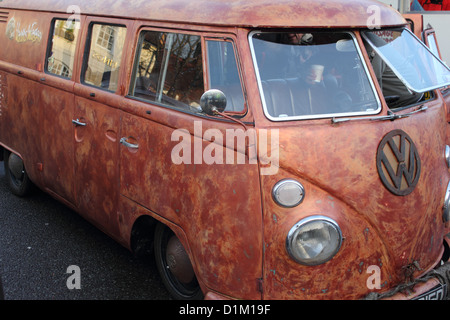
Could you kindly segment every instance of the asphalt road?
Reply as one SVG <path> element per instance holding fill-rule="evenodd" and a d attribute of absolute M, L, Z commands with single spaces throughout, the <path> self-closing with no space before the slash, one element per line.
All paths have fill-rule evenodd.
<path fill-rule="evenodd" d="M 170 298 L 160 279 L 153 261 L 144 261 L 133 256 L 131 252 L 121 246 L 74 212 L 39 190 L 27 198 L 18 198 L 10 193 L 6 184 L 3 162 L 0 162 L 0 275 L 3 283 L 4 299 L 10 300 L 169 300 Z M 67 273 L 69 266 L 78 266 L 78 270 Z"/>

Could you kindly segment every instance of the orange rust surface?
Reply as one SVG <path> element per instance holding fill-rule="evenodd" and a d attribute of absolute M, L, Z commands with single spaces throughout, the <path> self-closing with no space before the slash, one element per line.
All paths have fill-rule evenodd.
<path fill-rule="evenodd" d="M 448 128 L 442 95 L 427 103 L 428 111 L 397 121 L 363 121 L 332 125 L 329 119 L 286 123 L 272 123 L 264 116 L 247 38 L 249 31 L 243 26 L 337 27 L 366 26 L 368 1 L 230 1 L 141 1 L 130 7 L 127 1 L 80 1 L 82 33 L 78 44 L 86 43 L 87 23 L 91 21 L 107 22 L 109 18 L 86 17 L 85 14 L 119 16 L 132 19 L 114 19 L 113 23 L 126 25 L 129 31 L 122 63 L 123 68 L 117 93 L 107 92 L 80 83 L 80 69 L 83 59 L 84 46 L 78 46 L 73 80 L 66 80 L 43 72 L 51 19 L 71 15 L 44 13 L 47 8 L 65 13 L 71 1 L 50 0 L 37 2 L 4 0 L 0 5 L 25 28 L 35 23 L 42 35 L 41 40 L 17 42 L 6 37 L 6 23 L 0 23 L 0 75 L 7 90 L 3 99 L 0 120 L 0 144 L 21 155 L 32 181 L 76 210 L 126 247 L 130 247 L 130 234 L 134 223 L 140 216 L 147 215 L 171 225 L 189 253 L 201 285 L 210 298 L 226 297 L 254 299 L 264 298 L 287 299 L 340 299 L 361 298 L 367 294 L 367 266 L 375 265 L 381 268 L 382 292 L 404 280 L 402 267 L 419 260 L 421 269 L 427 270 L 433 266 L 441 252 L 444 229 L 441 223 L 444 193 L 450 176 L 443 157 Z M 218 37 L 228 33 L 236 42 L 249 112 L 242 118 L 251 129 L 279 129 L 279 170 L 275 175 L 260 176 L 259 164 L 209 165 L 205 163 L 174 165 L 170 152 L 178 142 L 170 140 L 174 129 L 185 129 L 187 139 L 192 148 L 199 144 L 203 150 L 212 144 L 202 138 L 207 129 L 217 129 L 225 137 L 227 129 L 242 129 L 242 125 L 188 114 L 127 98 L 139 29 L 151 23 L 142 19 L 165 21 L 154 26 L 167 27 L 170 21 L 179 20 L 185 29 L 193 28 L 204 36 Z M 376 151 L 381 140 L 389 131 L 401 129 L 409 134 L 417 146 L 422 162 L 422 174 L 415 190 L 407 197 L 394 196 L 382 185 L 376 169 Z M 340 251 L 332 260 L 315 267 L 301 266 L 290 258 L 285 247 L 286 232 L 299 220 L 313 214 L 327 215 L 338 222 L 345 238 Z M 280 208 L 272 199 L 271 188 L 282 178 L 293 178 L 305 185 L 306 197 L 301 206 L 293 209 Z M 400 25 L 405 21 L 391 9 L 381 6 L 382 25 Z M 122 137 L 140 146 L 136 151 L 118 143 Z M 195 132 L 194 121 L 202 121 L 202 131 Z M 87 123 L 86 127 L 73 126 L 72 119 Z M 25 8 L 40 10 L 39 14 L 11 8 Z M 388 113 L 384 104 L 381 114 Z M 241 151 L 232 150 L 235 157 Z"/>
<path fill-rule="evenodd" d="M 444 233 L 443 224 L 435 222 L 442 220 L 442 201 L 445 191 L 446 182 L 441 185 L 436 181 L 448 181 L 448 172 L 442 157 L 446 124 L 441 120 L 445 115 L 442 108 L 438 105 L 426 113 L 399 123 L 391 122 L 376 123 L 368 122 L 338 125 L 315 125 L 286 128 L 280 135 L 280 175 L 263 177 L 265 241 L 266 245 L 265 266 L 265 279 L 270 286 L 267 294 L 278 299 L 300 298 L 327 299 L 357 299 L 367 293 L 368 266 L 375 265 L 381 268 L 382 291 L 404 280 L 404 266 L 418 260 L 421 269 L 426 270 L 435 265 L 441 253 Z M 419 184 L 410 196 L 402 197 L 395 196 L 383 187 L 377 172 L 375 159 L 379 142 L 385 134 L 398 127 L 409 133 L 418 147 L 422 163 L 422 173 Z M 312 214 L 324 214 L 336 220 L 341 227 L 345 239 L 339 252 L 331 261 L 315 267 L 300 266 L 290 259 L 282 242 L 290 227 L 303 218 Z M 271 200 L 271 189 L 276 182 L 286 177 L 299 177 L 307 193 L 304 201 L 297 209 L 289 210 L 278 207 Z M 432 136 L 422 134 L 430 127 L 436 128 Z M 333 270 L 333 278 L 329 278 L 329 270 Z"/>
<path fill-rule="evenodd" d="M 268 0 L 203 0 L 191 1 L 187 0 L 143 1 L 135 1 L 131 6 L 127 0 L 112 0 L 96 1 L 82 0 L 75 2 L 82 14 L 91 15 L 101 15 L 160 21 L 173 21 L 206 25 L 219 25 L 257 27 L 282 27 L 286 26 L 293 27 L 322 27 L 326 26 L 337 27 L 367 27 L 367 21 L 370 16 L 367 9 L 371 6 L 377 5 L 380 11 L 380 25 L 396 25 L 403 24 L 404 20 L 390 7 L 386 5 L 367 0 L 323 0 L 313 1 L 299 0 L 295 1 L 287 0 L 272 1 Z M 25 0 L 4 0 L 1 6 L 7 8 L 23 8 L 35 10 L 67 12 L 68 8 L 74 5 L 73 1 L 67 0 L 48 0 L 36 2 L 32 2 Z"/>
<path fill-rule="evenodd" d="M 260 201 L 259 188 L 259 174 L 257 166 L 240 164 L 230 165 L 186 164 L 176 165 L 172 163 L 170 151 L 177 143 L 171 141 L 172 129 L 146 119 L 123 114 L 121 131 L 123 136 L 132 137 L 134 142 L 140 146 L 138 151 L 122 147 L 120 152 L 121 182 L 121 193 L 152 211 L 162 214 L 165 218 L 185 228 L 190 247 L 194 254 L 194 262 L 198 269 L 198 274 L 208 287 L 221 292 L 235 292 L 238 296 L 253 299 L 260 297 L 255 279 L 261 277 L 262 245 L 261 231 L 262 227 Z M 193 149 L 198 143 L 204 148 L 208 144 L 200 138 L 186 135 L 186 140 L 190 142 Z M 187 130 L 192 130 L 193 120 L 188 117 L 179 125 Z M 249 282 L 243 279 L 254 279 Z"/>

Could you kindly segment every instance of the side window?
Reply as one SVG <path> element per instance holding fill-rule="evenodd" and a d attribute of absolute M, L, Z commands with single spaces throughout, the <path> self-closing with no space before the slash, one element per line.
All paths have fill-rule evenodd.
<path fill-rule="evenodd" d="M 50 40 L 49 47 L 46 59 L 46 72 L 66 78 L 70 78 L 72 77 L 74 61 L 75 59 L 76 45 L 80 28 L 80 22 L 73 20 L 72 21 L 55 19 L 53 22 L 52 27 L 52 36 Z"/>
<path fill-rule="evenodd" d="M 227 96 L 227 106 L 225 111 L 238 112 L 243 112 L 245 104 L 235 53 L 232 42 L 228 41 L 207 40 L 208 64 L 208 74 L 210 86 L 211 89 L 219 89 Z"/>
<path fill-rule="evenodd" d="M 121 67 L 122 53 L 125 41 L 127 27 L 102 24 L 91 24 L 90 33 L 85 55 L 82 78 L 83 83 L 98 87 L 110 91 L 116 91 L 118 87 L 119 72 Z"/>
<path fill-rule="evenodd" d="M 201 37 L 196 35 L 180 34 L 151 31 L 143 31 L 141 34 L 137 52 L 137 56 L 135 68 L 135 76 L 130 89 L 130 95 L 140 99 L 195 112 L 200 111 L 199 104 L 201 96 L 204 92 L 202 58 Z"/>

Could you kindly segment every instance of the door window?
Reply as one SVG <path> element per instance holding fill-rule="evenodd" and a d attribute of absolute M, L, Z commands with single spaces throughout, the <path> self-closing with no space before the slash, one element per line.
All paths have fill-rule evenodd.
<path fill-rule="evenodd" d="M 135 76 L 130 89 L 130 95 L 137 98 L 167 106 L 195 112 L 200 112 L 199 102 L 204 90 L 202 58 L 201 37 L 196 35 L 182 34 L 152 31 L 144 31 L 141 33 L 137 55 L 137 63 L 135 67 Z"/>
<path fill-rule="evenodd" d="M 209 84 L 211 89 L 219 89 L 226 95 L 227 101 L 227 105 L 225 111 L 243 112 L 245 106 L 244 97 L 240 79 L 237 61 L 232 41 L 225 41 L 207 40 L 208 64 L 208 70 Z"/>

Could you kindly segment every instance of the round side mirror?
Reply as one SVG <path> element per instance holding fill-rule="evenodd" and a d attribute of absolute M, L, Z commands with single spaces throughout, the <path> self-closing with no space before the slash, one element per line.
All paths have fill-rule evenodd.
<path fill-rule="evenodd" d="M 216 89 L 213 89 L 206 91 L 202 96 L 200 100 L 200 105 L 203 112 L 209 115 L 213 115 L 217 112 L 222 113 L 225 109 L 227 104 L 227 100 L 225 94 L 221 91 Z"/>

